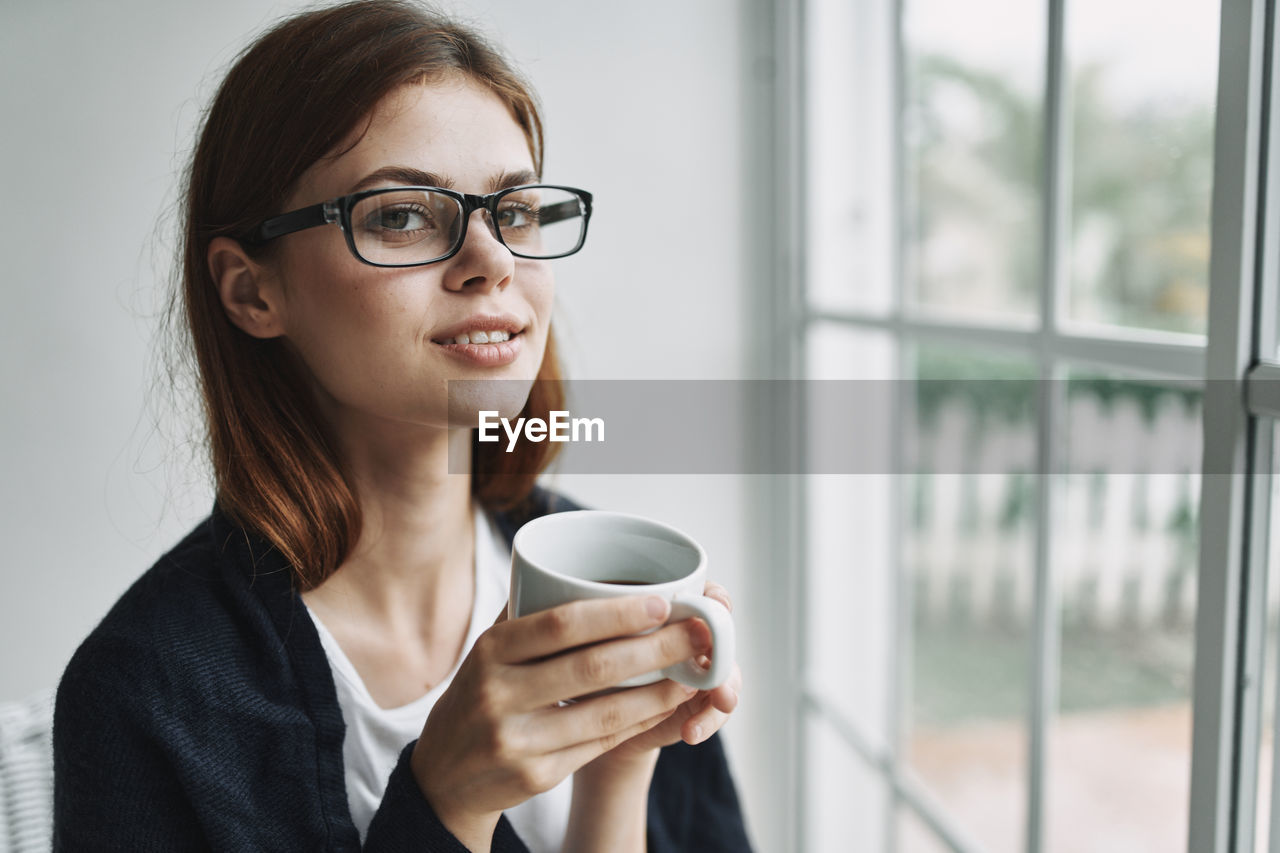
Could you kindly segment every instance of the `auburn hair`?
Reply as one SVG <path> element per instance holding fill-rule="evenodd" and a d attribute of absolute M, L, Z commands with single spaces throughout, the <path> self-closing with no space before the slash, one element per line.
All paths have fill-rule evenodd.
<path fill-rule="evenodd" d="M 210 242 L 219 235 L 239 239 L 264 219 L 279 213 L 298 177 L 321 158 L 335 156 L 341 143 L 367 123 L 374 106 L 397 87 L 460 73 L 488 88 L 503 101 L 526 136 L 536 172 L 541 176 L 543 160 L 542 126 L 536 97 L 499 51 L 467 27 L 416 4 L 394 0 L 360 0 L 303 12 L 276 25 L 238 55 L 203 118 L 185 186 L 180 286 L 176 304 L 184 314 L 199 377 L 218 506 L 236 522 L 261 534 L 287 558 L 304 590 L 320 584 L 346 560 L 361 534 L 362 514 L 353 485 L 321 415 L 303 367 L 282 339 L 257 340 L 229 321 L 206 261 Z M 489 510 L 516 509 L 526 500 L 557 444 L 527 442 L 510 455 L 491 443 L 478 443 L 472 434 L 472 494 Z M 545 418 L 564 401 L 554 339 L 549 333 L 539 373 L 521 416 Z"/>

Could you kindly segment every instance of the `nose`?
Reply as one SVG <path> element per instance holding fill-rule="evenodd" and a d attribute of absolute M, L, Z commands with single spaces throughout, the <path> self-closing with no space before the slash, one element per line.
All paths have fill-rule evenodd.
<path fill-rule="evenodd" d="M 455 256 L 449 260 L 444 280 L 445 288 L 457 292 L 468 290 L 487 292 L 495 288 L 501 289 L 510 283 L 514 270 L 514 257 L 510 251 L 498 238 L 495 226 L 487 210 L 481 209 L 472 212 L 463 246 Z"/>

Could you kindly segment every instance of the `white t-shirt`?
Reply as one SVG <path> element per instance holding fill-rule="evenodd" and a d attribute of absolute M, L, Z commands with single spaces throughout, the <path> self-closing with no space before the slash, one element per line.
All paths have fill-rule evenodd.
<path fill-rule="evenodd" d="M 499 614 L 509 595 L 510 549 L 490 516 L 474 502 L 472 509 L 475 520 L 475 591 L 470 623 L 462 653 L 447 676 L 424 696 L 404 706 L 382 709 L 373 700 L 355 668 L 316 614 L 309 610 L 331 668 L 346 729 L 343 748 L 345 779 L 351 816 L 363 842 L 402 749 L 420 735 L 427 716 L 440 695 L 449 687 L 461 662 L 479 636 Z M 555 788 L 505 811 L 515 830 L 532 852 L 560 850 L 566 830 L 572 793 L 572 775 Z"/>

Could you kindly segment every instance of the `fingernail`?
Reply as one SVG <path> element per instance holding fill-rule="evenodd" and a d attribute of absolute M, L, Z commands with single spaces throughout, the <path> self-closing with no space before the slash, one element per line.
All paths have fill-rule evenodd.
<path fill-rule="evenodd" d="M 646 599 L 645 605 L 647 613 L 653 620 L 658 621 L 665 620 L 670 610 L 670 605 L 668 601 L 660 597 L 655 596 L 651 596 Z"/>
<path fill-rule="evenodd" d="M 692 730 L 693 737 L 692 740 L 693 744 L 701 743 L 703 738 L 701 726 L 695 725 Z"/>
<path fill-rule="evenodd" d="M 690 696 L 698 692 L 698 688 L 688 685 L 683 685 L 682 683 L 682 687 L 686 696 Z"/>

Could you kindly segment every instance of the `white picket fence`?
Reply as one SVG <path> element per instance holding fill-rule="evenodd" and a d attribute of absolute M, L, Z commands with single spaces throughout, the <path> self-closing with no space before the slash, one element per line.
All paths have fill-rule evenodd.
<path fill-rule="evenodd" d="M 1172 394 L 1159 400 L 1152 417 L 1145 416 L 1137 400 L 1121 397 L 1106 405 L 1094 397 L 1075 395 L 1070 401 L 1060 454 L 1067 471 L 1051 477 L 1049 550 L 1052 573 L 1065 624 L 1104 629 L 1187 626 L 1195 615 L 1200 428 L 1199 414 Z M 915 617 L 927 623 L 1029 623 L 1034 576 L 1036 496 L 1034 433 L 1031 424 L 979 420 L 968 400 L 945 401 L 921 438 L 923 459 L 964 460 L 969 473 L 936 472 L 915 478 L 908 488 L 903 563 L 915 580 Z M 1280 584 L 1272 584 L 1267 596 L 1272 613 L 1280 602 Z"/>

